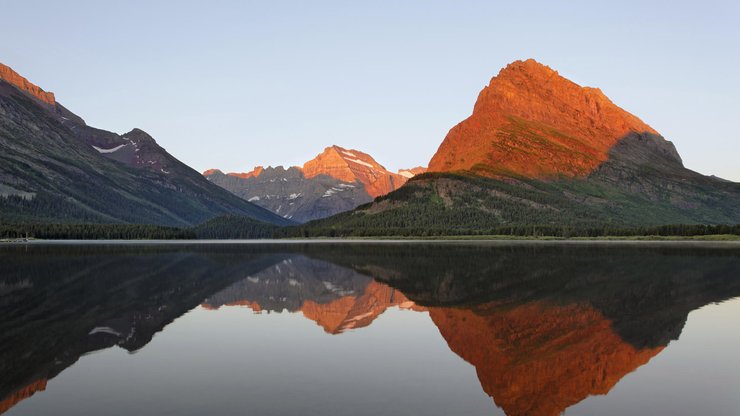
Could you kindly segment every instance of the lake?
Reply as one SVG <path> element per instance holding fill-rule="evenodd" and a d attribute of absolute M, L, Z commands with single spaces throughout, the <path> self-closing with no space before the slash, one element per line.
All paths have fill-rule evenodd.
<path fill-rule="evenodd" d="M 740 245 L 729 243 L 456 242 L 325 242 L 89 244 L 54 244 L 0 245 L 0 412 L 9 415 L 386 415 L 737 415 L 740 408 Z"/>

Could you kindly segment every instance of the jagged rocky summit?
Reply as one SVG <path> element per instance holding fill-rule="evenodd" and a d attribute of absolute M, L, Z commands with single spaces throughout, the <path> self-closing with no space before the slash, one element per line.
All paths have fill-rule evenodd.
<path fill-rule="evenodd" d="M 313 159 L 307 162 L 301 167 L 257 167 L 250 172 L 225 174 L 217 169 L 206 170 L 203 174 L 212 182 L 247 200 L 294 221 L 303 222 L 326 217 L 352 209 L 399 188 L 410 178 L 425 170 L 421 167 L 391 172 L 381 165 L 371 156 L 363 152 L 334 145 L 327 148 Z"/>

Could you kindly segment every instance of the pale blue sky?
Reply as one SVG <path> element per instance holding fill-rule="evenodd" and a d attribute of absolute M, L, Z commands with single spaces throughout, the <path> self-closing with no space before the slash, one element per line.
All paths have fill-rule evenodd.
<path fill-rule="evenodd" d="M 247 171 L 254 165 L 300 164 L 333 143 L 364 150 L 390 169 L 426 164 L 452 126 L 469 115 L 479 91 L 510 60 L 533 57 L 582 85 L 599 87 L 616 103 L 646 121 L 676 145 L 688 168 L 740 181 L 740 76 L 740 7 L 736 1 L 544 1 L 540 2 L 452 1 L 134 1 L 112 2 L 102 1 L 0 0 L 0 60 L 42 87 L 56 93 L 59 101 L 97 127 L 124 133 L 136 126 L 148 131 L 168 151 L 199 171 L 215 166 L 227 171 Z"/>

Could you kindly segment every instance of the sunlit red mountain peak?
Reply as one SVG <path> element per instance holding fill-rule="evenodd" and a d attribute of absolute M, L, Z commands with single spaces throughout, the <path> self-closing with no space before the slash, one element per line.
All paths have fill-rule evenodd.
<path fill-rule="evenodd" d="M 375 197 L 386 194 L 398 188 L 405 183 L 408 178 L 402 175 L 388 171 L 385 167 L 381 165 L 371 156 L 363 152 L 353 149 L 347 149 L 334 145 L 324 149 L 318 156 L 304 164 L 302 170 L 306 178 L 310 178 L 323 174 L 345 182 L 351 182 L 358 181 L 364 184 L 369 195 Z"/>
<path fill-rule="evenodd" d="M 0 64 L 0 79 L 4 80 L 22 91 L 41 101 L 42 102 L 53 106 L 56 103 L 54 93 L 45 91 L 38 86 L 32 83 L 9 67 L 1 63 Z"/>
<path fill-rule="evenodd" d="M 480 93 L 471 116 L 452 128 L 429 164 L 429 171 L 456 171 L 485 169 L 539 178 L 563 176 L 578 177 L 586 176 L 608 159 L 609 150 L 629 133 L 647 133 L 657 135 L 656 131 L 636 117 L 611 102 L 599 89 L 583 87 L 563 77 L 551 68 L 530 59 L 511 63 L 500 71 Z"/>

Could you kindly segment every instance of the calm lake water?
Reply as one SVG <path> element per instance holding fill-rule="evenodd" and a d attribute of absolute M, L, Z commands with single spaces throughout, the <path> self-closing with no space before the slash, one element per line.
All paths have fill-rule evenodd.
<path fill-rule="evenodd" d="M 680 244 L 452 243 L 390 243 L 102 245 L 5 245 L 0 250 L 0 411 L 8 415 L 510 415 L 736 415 L 740 413 L 740 252 L 740 245 Z"/>

